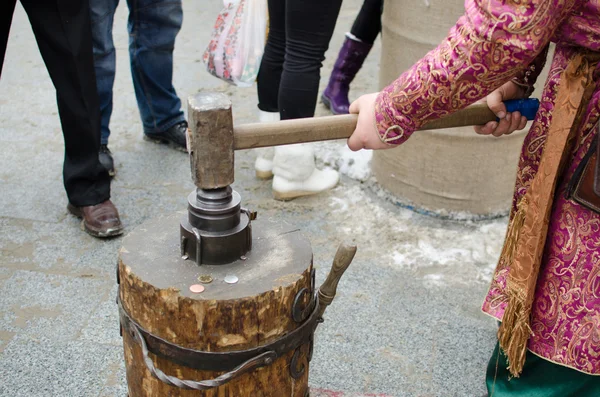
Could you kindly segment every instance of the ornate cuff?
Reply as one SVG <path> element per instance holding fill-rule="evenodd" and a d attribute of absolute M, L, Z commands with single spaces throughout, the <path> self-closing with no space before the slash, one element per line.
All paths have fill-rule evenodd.
<path fill-rule="evenodd" d="M 389 126 L 384 133 L 379 132 L 379 134 L 381 141 L 389 145 L 397 145 L 402 143 L 404 138 L 405 132 L 403 128 L 397 125 Z"/>
<path fill-rule="evenodd" d="M 393 90 L 394 86 L 389 86 L 380 92 L 375 102 L 375 127 L 379 135 L 380 140 L 387 145 L 394 146 L 404 143 L 412 134 L 417 128 L 410 115 L 403 114 L 396 106 L 390 96 L 388 90 Z"/>

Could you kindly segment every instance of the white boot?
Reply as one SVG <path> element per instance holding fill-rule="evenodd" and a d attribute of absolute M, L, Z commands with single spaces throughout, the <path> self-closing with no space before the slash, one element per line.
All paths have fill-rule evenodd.
<path fill-rule="evenodd" d="M 289 200 L 303 196 L 316 194 L 332 188 L 339 182 L 339 175 L 337 171 L 330 169 L 318 170 L 315 165 L 314 152 L 311 146 L 307 144 L 295 144 L 276 147 L 273 162 L 273 171 L 274 175 L 272 187 L 273 191 L 273 195 L 276 200 Z"/>
<path fill-rule="evenodd" d="M 273 167 L 274 147 L 268 147 L 266 148 L 262 148 L 256 149 L 257 153 L 257 157 L 255 163 L 255 167 L 256 177 L 260 179 L 269 179 L 273 177 L 273 173 L 272 171 Z M 278 112 L 267 112 L 259 110 L 259 122 L 263 123 L 276 122 L 280 120 L 280 116 Z"/>

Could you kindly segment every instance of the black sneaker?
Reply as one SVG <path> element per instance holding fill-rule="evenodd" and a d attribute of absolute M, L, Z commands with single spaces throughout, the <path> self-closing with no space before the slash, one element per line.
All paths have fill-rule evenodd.
<path fill-rule="evenodd" d="M 102 165 L 108 172 L 111 177 L 114 177 L 116 173 L 114 166 L 114 163 L 111 151 L 106 144 L 101 144 L 99 152 L 99 160 Z"/>
<path fill-rule="evenodd" d="M 144 139 L 152 141 L 159 143 L 168 144 L 175 149 L 187 152 L 186 136 L 187 132 L 188 124 L 185 120 L 181 122 L 176 124 L 165 131 L 160 133 L 152 134 L 144 133 Z"/>

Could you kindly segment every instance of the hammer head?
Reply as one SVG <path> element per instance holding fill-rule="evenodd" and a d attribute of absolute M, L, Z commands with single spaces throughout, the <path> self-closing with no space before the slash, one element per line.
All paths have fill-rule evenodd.
<path fill-rule="evenodd" d="M 201 189 L 214 189 L 221 188 L 231 185 L 234 181 L 234 135 L 231 102 L 225 93 L 199 93 L 188 98 L 188 109 L 189 129 L 187 133 L 188 143 L 188 149 L 190 157 L 192 178 L 196 186 Z"/>

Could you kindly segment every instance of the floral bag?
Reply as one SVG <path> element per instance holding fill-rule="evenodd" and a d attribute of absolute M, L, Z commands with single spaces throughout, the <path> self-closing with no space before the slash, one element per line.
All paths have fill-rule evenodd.
<path fill-rule="evenodd" d="M 247 87 L 252 85 L 256 79 L 264 50 L 267 25 L 267 0 L 224 0 L 224 8 L 219 14 L 213 30 L 210 42 L 203 55 L 203 61 L 206 65 L 209 73 L 221 79 L 237 86 Z"/>

